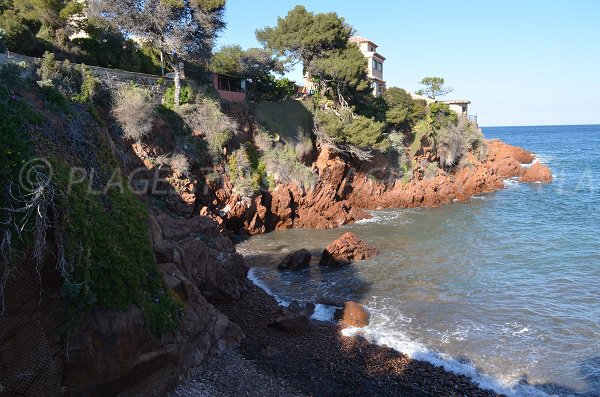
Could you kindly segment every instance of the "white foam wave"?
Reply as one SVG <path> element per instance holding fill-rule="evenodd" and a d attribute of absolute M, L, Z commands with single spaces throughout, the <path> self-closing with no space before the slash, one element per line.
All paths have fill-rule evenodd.
<path fill-rule="evenodd" d="M 391 318 L 367 304 L 367 308 L 372 315 L 371 324 L 363 328 L 349 327 L 342 330 L 343 336 L 352 336 L 359 335 L 364 337 L 371 343 L 392 348 L 407 355 L 412 359 L 424 361 L 443 368 L 447 371 L 466 376 L 483 389 L 490 389 L 498 393 L 511 397 L 559 397 L 549 395 L 533 386 L 520 384 L 518 379 L 498 379 L 478 371 L 472 363 L 458 361 L 449 355 L 431 350 L 421 343 L 412 339 L 391 325 Z M 288 306 L 291 302 L 276 295 L 258 276 L 257 268 L 251 268 L 248 273 L 248 279 L 276 300 L 279 305 Z M 336 307 L 317 303 L 312 319 L 321 321 L 332 322 Z M 394 320 L 406 323 L 410 323 L 413 319 L 401 315 Z M 452 336 L 458 339 L 466 338 L 467 331 L 460 333 L 454 332 Z M 530 332 L 526 326 L 518 331 L 513 331 L 514 335 Z M 504 324 L 513 326 L 517 324 Z"/>
<path fill-rule="evenodd" d="M 383 329 L 377 326 L 370 325 L 364 328 L 356 328 L 352 327 L 342 330 L 342 334 L 346 336 L 352 336 L 359 335 L 364 337 L 370 342 L 378 345 L 387 346 L 405 354 L 412 359 L 429 362 L 434 365 L 442 367 L 447 371 L 466 376 L 474 382 L 484 389 L 490 389 L 498 393 L 509 396 L 544 397 L 551 397 L 546 393 L 530 385 L 519 384 L 519 379 L 498 379 L 486 374 L 482 373 L 471 363 L 458 361 L 450 356 L 443 353 L 433 351 L 429 349 L 424 345 L 416 341 L 412 340 L 406 335 L 396 329 Z M 453 335 L 456 337 L 465 337 L 465 335 Z M 528 332 L 525 328 L 522 332 Z"/>
<path fill-rule="evenodd" d="M 395 210 L 392 211 L 388 210 L 377 210 L 375 211 L 370 211 L 371 218 L 365 219 L 360 220 L 355 223 L 358 224 L 364 224 L 375 223 L 379 224 L 391 221 L 398 219 L 401 215 L 401 211 Z"/>
<path fill-rule="evenodd" d="M 504 179 L 503 182 L 505 188 L 510 189 L 515 188 L 519 186 L 519 182 L 517 180 L 513 179 Z"/>
<path fill-rule="evenodd" d="M 317 304 L 315 308 L 315 312 L 311 317 L 311 319 L 316 320 L 328 322 L 334 322 L 334 314 L 337 309 L 336 307 L 322 304 Z"/>
<path fill-rule="evenodd" d="M 257 268 L 251 268 L 248 272 L 247 277 L 253 284 L 260 288 L 266 293 L 271 296 L 277 301 L 279 305 L 288 306 L 291 302 L 282 298 L 277 296 L 257 275 Z"/>
<path fill-rule="evenodd" d="M 503 381 L 481 373 L 477 370 L 473 364 L 460 362 L 449 356 L 442 353 L 431 351 L 423 345 L 410 339 L 398 332 L 381 332 L 368 327 L 364 328 L 347 328 L 342 331 L 343 335 L 347 336 L 360 335 L 364 337 L 372 343 L 379 345 L 385 345 L 403 353 L 413 359 L 428 362 L 434 365 L 442 367 L 447 371 L 466 376 L 481 387 L 485 389 L 491 389 L 498 393 L 504 394 L 508 396 L 549 397 L 546 393 L 529 385 L 521 385 L 516 381 Z"/>

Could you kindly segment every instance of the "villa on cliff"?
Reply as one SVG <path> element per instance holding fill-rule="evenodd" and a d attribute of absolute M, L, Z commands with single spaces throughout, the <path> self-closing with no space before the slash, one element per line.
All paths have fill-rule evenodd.
<path fill-rule="evenodd" d="M 376 52 L 378 46 L 370 40 L 357 36 L 349 38 L 349 42 L 356 44 L 367 59 L 368 63 L 368 76 L 372 83 L 373 95 L 377 97 L 382 95 L 385 91 L 386 87 L 386 83 L 383 77 L 383 64 L 386 58 Z M 307 73 L 304 77 L 302 92 L 307 95 L 312 95 L 316 90 L 315 84 L 311 81 L 310 77 Z"/>
<path fill-rule="evenodd" d="M 383 77 L 383 64 L 386 58 L 379 54 L 377 51 L 378 46 L 371 41 L 365 38 L 357 36 L 349 38 L 349 42 L 357 44 L 363 54 L 368 61 L 368 76 L 372 81 L 373 95 L 377 97 L 382 95 L 386 88 L 386 83 Z"/>

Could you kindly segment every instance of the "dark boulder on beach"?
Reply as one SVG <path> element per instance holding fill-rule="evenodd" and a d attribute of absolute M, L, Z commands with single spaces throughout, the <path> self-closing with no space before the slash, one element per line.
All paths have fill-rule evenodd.
<path fill-rule="evenodd" d="M 355 261 L 359 261 L 368 259 L 377 255 L 377 248 L 363 241 L 355 234 L 347 232 L 345 233 L 338 239 L 328 245 L 321 255 L 320 265 L 336 267 L 343 267 Z"/>
<path fill-rule="evenodd" d="M 302 249 L 297 251 L 292 254 L 287 255 L 278 265 L 278 270 L 282 271 L 289 270 L 294 271 L 304 269 L 309 267 L 312 257 L 311 253 L 307 249 Z"/>

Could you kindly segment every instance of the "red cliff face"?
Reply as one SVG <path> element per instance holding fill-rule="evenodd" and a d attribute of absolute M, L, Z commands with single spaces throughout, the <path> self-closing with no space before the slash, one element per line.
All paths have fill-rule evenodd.
<path fill-rule="evenodd" d="M 547 168 L 537 163 L 527 170 L 521 165 L 533 162 L 534 155 L 527 150 L 495 140 L 488 142 L 488 157 L 482 162 L 469 153 L 466 166 L 450 172 L 440 169 L 433 177 L 425 178 L 422 170 L 417 170 L 409 183 L 403 183 L 399 180 L 389 183 L 373 177 L 374 173 L 368 171 L 368 164 L 352 164 L 323 150 L 313 166 L 319 178 L 314 188 L 307 192 L 295 185 L 279 185 L 271 192 L 264 192 L 256 198 L 243 200 L 240 196 L 232 193 L 230 185 L 220 189 L 215 194 L 219 199 L 213 203 L 218 207 L 227 209 L 223 223 L 235 231 L 244 230 L 251 234 L 259 234 L 278 229 L 301 228 L 335 228 L 370 216 L 362 209 L 433 207 L 456 201 L 465 201 L 476 195 L 497 190 L 503 187 L 503 179 L 520 177 L 522 182 L 551 181 L 551 174 Z M 424 150 L 417 162 L 424 160 L 431 161 L 431 151 Z M 384 174 L 390 164 L 378 164 L 377 171 Z M 211 212 L 218 218 L 216 210 L 205 207 L 203 214 Z"/>

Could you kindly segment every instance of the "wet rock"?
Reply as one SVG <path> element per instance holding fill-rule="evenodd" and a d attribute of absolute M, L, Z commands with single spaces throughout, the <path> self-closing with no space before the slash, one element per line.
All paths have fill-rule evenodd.
<path fill-rule="evenodd" d="M 323 252 L 321 256 L 320 265 L 336 267 L 343 267 L 355 261 L 359 261 L 371 258 L 377 255 L 377 249 L 373 246 L 368 244 L 363 241 L 355 234 L 347 232 L 343 234 L 340 238 L 329 244 Z"/>
<path fill-rule="evenodd" d="M 302 308 L 297 300 L 293 300 L 288 306 L 288 310 L 295 314 L 302 312 Z"/>
<path fill-rule="evenodd" d="M 305 331 L 309 328 L 310 324 L 308 317 L 301 313 L 293 314 L 287 316 L 283 316 L 276 318 L 273 322 L 269 324 L 269 327 L 277 328 L 285 332 L 292 333 Z"/>
<path fill-rule="evenodd" d="M 348 326 L 355 327 L 366 327 L 369 323 L 369 313 L 365 310 L 363 306 L 355 302 L 351 301 L 347 301 L 344 305 L 344 308 L 336 312 L 336 317 L 340 320 L 341 324 Z"/>
<path fill-rule="evenodd" d="M 312 257 L 311 253 L 307 249 L 302 249 L 288 255 L 280 262 L 278 266 L 278 270 L 290 270 L 294 271 L 303 269 L 309 267 Z"/>
<path fill-rule="evenodd" d="M 549 168 L 539 162 L 535 162 L 530 168 L 526 169 L 523 175 L 520 179 L 521 182 L 551 182 L 553 178 L 552 179 L 552 174 Z"/>
<path fill-rule="evenodd" d="M 308 317 L 312 316 L 314 314 L 315 310 L 315 304 L 308 302 L 305 306 L 304 310 L 304 314 Z"/>

